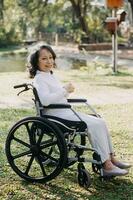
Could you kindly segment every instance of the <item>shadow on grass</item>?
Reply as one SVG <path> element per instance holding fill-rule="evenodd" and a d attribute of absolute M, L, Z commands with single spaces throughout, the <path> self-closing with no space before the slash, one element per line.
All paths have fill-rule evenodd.
<path fill-rule="evenodd" d="M 91 186 L 87 189 L 83 188 L 78 185 L 77 178 L 77 168 L 76 164 L 67 169 L 64 169 L 60 175 L 56 178 L 49 182 L 45 184 L 41 183 L 30 183 L 24 180 L 23 180 L 13 172 L 11 168 L 9 168 L 9 165 L 5 166 L 4 164 L 3 168 L 4 166 L 5 173 L 4 174 L 0 176 L 1 178 L 0 184 L 2 187 L 4 191 L 4 193 L 7 192 L 11 195 L 13 200 L 17 199 L 21 199 L 25 200 L 29 199 L 38 200 L 64 200 L 100 200 L 132 200 L 133 194 L 133 182 L 130 181 L 131 179 L 132 178 L 127 176 L 123 177 L 117 177 L 113 179 L 110 181 L 104 181 L 102 182 L 99 178 L 99 176 L 95 174 L 90 170 L 91 174 L 92 182 Z M 1 185 L 5 185 L 4 187 Z M 6 161 L 3 162 L 6 163 Z"/>
<path fill-rule="evenodd" d="M 87 190 L 78 186 L 75 182 L 71 181 L 70 177 L 66 178 L 66 175 L 63 180 L 61 177 L 58 179 L 59 182 L 53 181 L 47 184 L 35 184 L 33 189 L 33 185 L 29 184 L 24 181 L 22 183 L 23 187 L 24 187 L 30 192 L 34 194 L 38 198 L 43 199 L 43 198 L 55 200 L 57 199 L 62 200 L 62 199 L 69 200 L 76 200 L 80 199 L 82 200 L 86 199 L 93 200 L 121 200 L 131 200 L 133 195 L 133 185 L 130 181 L 120 178 L 116 178 L 110 181 L 111 182 L 107 181 L 102 182 L 97 178 L 99 177 L 93 177 L 94 179 L 91 186 Z M 59 180 L 61 178 L 61 181 Z"/>

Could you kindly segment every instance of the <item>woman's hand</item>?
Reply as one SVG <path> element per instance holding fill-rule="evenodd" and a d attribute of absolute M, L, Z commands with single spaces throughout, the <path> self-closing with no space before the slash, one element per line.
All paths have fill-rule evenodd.
<path fill-rule="evenodd" d="M 73 85 L 71 84 L 73 83 L 69 83 L 64 86 L 64 87 L 68 93 L 70 93 L 74 92 L 75 89 Z"/>

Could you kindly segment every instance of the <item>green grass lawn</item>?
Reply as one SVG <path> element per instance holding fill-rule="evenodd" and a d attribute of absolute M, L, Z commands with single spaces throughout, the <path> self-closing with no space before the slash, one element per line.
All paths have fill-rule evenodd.
<path fill-rule="evenodd" d="M 0 109 L 0 160 L 0 200 L 10 199 L 14 200 L 25 199 L 23 200 L 30 199 L 38 200 L 43 199 L 57 200 L 59 199 L 74 200 L 78 199 L 82 200 L 86 199 L 93 200 L 132 200 L 133 198 L 133 170 L 131 167 L 129 174 L 124 177 L 118 177 L 109 182 L 107 181 L 101 182 L 98 177 L 98 176 L 93 173 L 90 164 L 86 164 L 86 167 L 89 171 L 91 175 L 92 181 L 91 187 L 86 190 L 78 185 L 77 180 L 77 168 L 76 164 L 72 166 L 68 169 L 63 170 L 61 174 L 57 178 L 46 184 L 32 184 L 27 182 L 23 180 L 14 173 L 10 167 L 6 159 L 5 152 L 5 141 L 9 130 L 12 125 L 18 120 L 24 117 L 29 116 L 34 116 L 35 114 L 34 110 L 30 109 Z M 133 126 L 132 122 L 133 116 L 132 109 L 133 111 L 133 104 L 125 104 L 119 105 L 108 105 L 96 106 L 97 111 L 102 114 L 103 118 L 105 118 L 108 123 L 108 126 L 111 133 L 114 146 L 117 157 L 121 159 L 132 163 L 133 157 L 133 148 L 132 144 L 133 136 L 132 129 L 133 131 Z M 79 107 L 78 110 L 85 112 L 87 112 L 85 107 Z"/>
<path fill-rule="evenodd" d="M 35 116 L 35 111 L 27 100 L 31 98 L 31 94 L 25 94 L 19 97 L 16 96 L 17 91 L 13 89 L 13 85 L 29 82 L 29 80 L 26 73 L 16 73 L 0 73 L 0 92 L 1 96 L 0 103 L 0 173 L 0 200 L 43 200 L 88 200 L 133 200 L 133 166 L 130 170 L 128 175 L 123 177 L 117 177 L 110 181 L 101 182 L 96 174 L 92 173 L 91 164 L 86 164 L 86 168 L 90 172 L 92 180 L 91 186 L 86 190 L 78 185 L 77 180 L 77 163 L 69 168 L 71 169 L 64 169 L 60 175 L 55 179 L 46 184 L 32 184 L 23 180 L 12 170 L 7 161 L 5 153 L 5 143 L 9 130 L 14 123 L 26 116 Z M 91 75 L 84 71 L 75 70 L 71 71 L 65 71 L 61 72 L 57 70 L 57 72 L 62 81 L 66 82 L 69 81 L 73 81 L 77 89 L 76 90 L 79 96 L 86 97 L 94 104 L 97 111 L 106 121 L 111 135 L 116 155 L 121 160 L 129 162 L 133 165 L 133 103 L 132 99 L 133 89 L 133 71 L 129 70 L 129 71 L 120 72 L 115 76 L 110 74 L 102 75 Z M 83 112 L 89 113 L 85 106 L 75 108 Z M 28 105 L 30 107 L 18 109 L 19 105 Z M 26 104 L 20 101 L 21 97 L 24 102 L 24 95 L 26 100 Z M 17 104 L 18 100 L 20 104 Z M 12 104 L 14 107 L 11 108 Z"/>

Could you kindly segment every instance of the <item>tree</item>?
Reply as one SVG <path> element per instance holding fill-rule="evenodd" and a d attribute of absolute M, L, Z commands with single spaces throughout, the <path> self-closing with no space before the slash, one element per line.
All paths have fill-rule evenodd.
<path fill-rule="evenodd" d="M 77 18 L 79 19 L 82 30 L 88 35 L 89 33 L 89 28 L 86 20 L 87 16 L 88 7 L 89 5 L 89 1 L 87 0 L 70 0 L 71 4 L 72 4 L 73 10 Z"/>
<path fill-rule="evenodd" d="M 91 42 L 100 41 L 104 38 L 104 33 L 102 25 L 102 21 L 104 21 L 105 13 L 105 9 L 97 8 L 97 12 L 90 4 L 91 0 L 58 0 L 54 1 L 48 0 L 0 0 L 0 13 L 3 18 L 3 26 L 0 27 L 0 37 L 1 41 L 3 41 L 2 37 L 4 36 L 6 38 L 4 41 L 12 42 L 17 41 L 21 41 L 27 39 L 40 39 L 40 33 L 56 33 L 54 32 L 62 33 L 67 35 L 67 39 L 72 38 L 76 41 L 79 42 L 82 35 L 89 38 Z"/>
<path fill-rule="evenodd" d="M 4 4 L 4 0 L 0 0 L 0 20 L 3 20 L 3 16 Z"/>
<path fill-rule="evenodd" d="M 32 25 L 34 28 L 36 37 L 38 38 L 39 36 L 40 29 L 41 29 L 44 18 L 46 11 L 45 7 L 47 6 L 48 2 L 48 0 L 31 0 L 33 1 L 29 0 L 18 0 L 18 5 L 20 6 L 23 11 L 24 12 L 27 23 L 27 27 L 29 24 Z"/>
<path fill-rule="evenodd" d="M 133 19 L 133 0 L 128 0 L 131 6 L 132 14 L 132 21 Z"/>

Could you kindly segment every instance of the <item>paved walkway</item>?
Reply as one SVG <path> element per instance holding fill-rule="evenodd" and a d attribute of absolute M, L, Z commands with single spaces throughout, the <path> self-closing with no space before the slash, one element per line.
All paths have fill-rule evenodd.
<path fill-rule="evenodd" d="M 78 72 L 73 74 L 69 71 L 58 71 L 56 72 L 62 82 L 63 81 L 65 76 L 65 81 L 70 81 L 74 84 L 75 88 L 75 93 L 70 97 L 79 98 L 86 98 L 90 104 L 96 105 L 111 104 L 120 104 L 133 103 L 133 91 L 132 86 L 133 84 L 132 77 L 128 78 L 128 76 L 123 79 L 124 78 L 119 78 L 118 80 L 116 76 L 116 81 L 113 81 L 113 79 L 108 80 L 110 79 L 106 76 L 102 78 L 105 78 L 96 82 L 92 80 L 82 79 L 82 73 L 76 80 L 76 76 L 78 76 Z M 28 78 L 27 73 L 17 72 L 19 73 L 1 73 L 0 76 L 0 107 L 3 108 L 7 108 L 11 107 L 18 108 L 30 108 L 34 106 L 34 104 L 32 100 L 33 96 L 31 91 L 26 92 L 19 96 L 17 96 L 17 93 L 21 90 L 17 89 L 13 89 L 13 86 L 19 84 L 25 83 L 32 82 L 32 80 Z"/>

